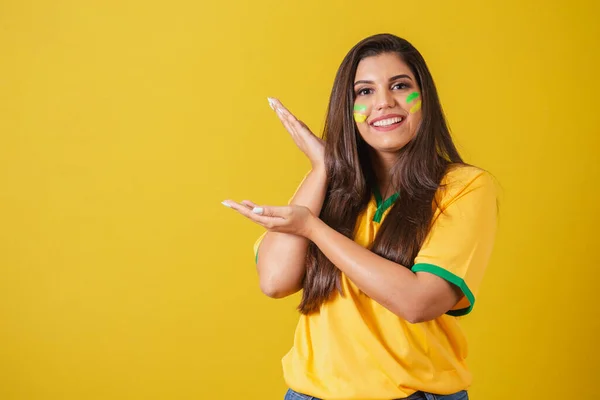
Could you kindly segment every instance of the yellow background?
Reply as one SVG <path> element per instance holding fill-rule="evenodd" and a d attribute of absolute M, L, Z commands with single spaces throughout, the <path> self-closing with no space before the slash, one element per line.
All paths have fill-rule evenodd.
<path fill-rule="evenodd" d="M 0 2 L 0 398 L 5 400 L 54 399 L 281 399 L 285 389 L 279 360 L 291 345 L 299 296 L 277 301 L 260 295 L 254 270 L 252 244 L 261 230 L 219 204 L 226 198 L 272 204 L 285 203 L 309 166 L 268 107 L 266 96 L 278 97 L 316 132 L 320 131 L 334 75 L 345 53 L 359 40 L 372 33 L 389 32 L 408 38 L 423 54 L 434 75 L 454 135 L 465 160 L 490 170 L 502 186 L 500 226 L 496 249 L 473 314 L 463 320 L 471 345 L 469 361 L 476 377 L 471 399 L 596 398 L 599 394 L 598 249 L 599 114 L 599 7 L 596 1 L 388 1 L 116 1 L 4 1 Z"/>

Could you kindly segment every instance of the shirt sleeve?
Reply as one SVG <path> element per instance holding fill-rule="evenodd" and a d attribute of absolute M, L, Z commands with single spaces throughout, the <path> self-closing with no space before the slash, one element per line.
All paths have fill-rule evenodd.
<path fill-rule="evenodd" d="M 481 171 L 472 178 L 458 182 L 449 182 L 445 188 L 445 195 L 435 213 L 432 227 L 416 258 L 411 271 L 432 273 L 459 287 L 463 294 L 460 300 L 447 314 L 455 316 L 467 315 L 474 307 L 475 297 L 491 255 L 497 227 L 497 195 L 495 183 L 488 173 Z"/>
<path fill-rule="evenodd" d="M 258 261 L 258 251 L 261 243 L 265 236 L 268 231 L 266 231 L 262 233 L 255 242 L 254 245 L 254 252 L 255 262 L 257 265 Z"/>

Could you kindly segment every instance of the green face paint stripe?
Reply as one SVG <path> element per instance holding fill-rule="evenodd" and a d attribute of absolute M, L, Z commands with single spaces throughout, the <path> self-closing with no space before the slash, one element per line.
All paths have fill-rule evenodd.
<path fill-rule="evenodd" d="M 418 92 L 414 92 L 410 94 L 409 94 L 406 99 L 407 102 L 411 102 L 420 96 Z"/>
<path fill-rule="evenodd" d="M 354 107 L 354 111 L 363 112 L 365 112 L 367 109 L 367 107 L 363 105 L 355 105 Z"/>

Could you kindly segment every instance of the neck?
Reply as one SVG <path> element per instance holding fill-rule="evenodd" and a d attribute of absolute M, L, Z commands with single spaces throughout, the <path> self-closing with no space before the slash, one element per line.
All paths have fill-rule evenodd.
<path fill-rule="evenodd" d="M 391 171 L 393 166 L 397 161 L 397 155 L 392 153 L 378 153 L 374 151 L 371 154 L 372 165 L 376 178 L 378 187 L 383 200 L 393 193 L 395 189 L 391 187 Z"/>

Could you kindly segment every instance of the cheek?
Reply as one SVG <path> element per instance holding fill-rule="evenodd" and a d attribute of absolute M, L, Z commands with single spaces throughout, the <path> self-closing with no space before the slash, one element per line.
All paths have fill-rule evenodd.
<path fill-rule="evenodd" d="M 408 121 L 406 122 L 409 122 L 408 128 L 409 126 L 410 136 L 415 138 L 419 130 L 422 120 L 422 114 L 419 110 L 417 113 L 411 114 Z"/>
<path fill-rule="evenodd" d="M 418 113 L 413 114 L 411 120 L 412 118 L 411 124 L 415 129 L 415 130 L 420 126 L 422 119 L 422 113 L 420 112 L 416 112 Z"/>
<path fill-rule="evenodd" d="M 356 112 L 355 111 L 353 116 L 355 121 L 359 126 L 366 121 L 367 117 L 367 115 Z"/>
<path fill-rule="evenodd" d="M 362 104 L 358 103 L 355 103 L 353 110 L 353 115 L 355 122 L 359 125 L 365 122 L 370 111 L 367 105 Z"/>
<path fill-rule="evenodd" d="M 420 99 L 416 101 L 414 105 L 410 108 L 409 113 L 411 114 L 415 114 L 419 112 L 421 108 L 421 105 L 422 103 Z"/>
<path fill-rule="evenodd" d="M 367 138 L 369 135 L 369 128 L 368 124 L 364 123 L 357 123 L 356 125 L 358 129 L 358 133 L 361 138 L 366 141 L 365 138 Z"/>
<path fill-rule="evenodd" d="M 409 114 L 414 114 L 418 113 L 421 108 L 422 103 L 420 93 L 415 91 L 415 92 L 410 93 L 406 98 L 406 104 L 409 109 Z"/>

